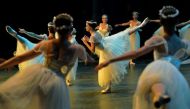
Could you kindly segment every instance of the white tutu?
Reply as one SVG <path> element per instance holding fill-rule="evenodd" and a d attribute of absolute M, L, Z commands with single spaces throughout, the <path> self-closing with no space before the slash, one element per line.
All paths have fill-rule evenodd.
<path fill-rule="evenodd" d="M 78 58 L 77 58 L 74 65 L 69 72 L 66 77 L 66 80 L 72 81 L 76 80 L 76 74 L 78 66 Z"/>
<path fill-rule="evenodd" d="M 166 106 L 167 109 L 190 109 L 190 90 L 188 84 L 186 80 L 178 69 L 170 63 L 166 61 L 162 60 L 157 60 L 148 65 L 145 69 L 141 75 L 139 79 L 134 97 L 134 105 L 133 109 L 155 109 L 151 100 L 151 95 L 150 91 L 151 87 L 154 83 L 162 83 L 164 84 L 166 89 L 166 93 L 171 97 L 171 100 Z"/>
<path fill-rule="evenodd" d="M 72 81 L 76 80 L 76 74 L 78 66 L 78 58 L 77 58 L 74 65 L 68 73 L 66 77 L 66 80 Z M 72 35 L 72 37 L 70 41 L 72 44 L 78 44 L 77 40 L 76 39 L 76 35 Z"/>
<path fill-rule="evenodd" d="M 0 85 L 0 109 L 70 109 L 69 98 L 69 96 L 68 91 L 63 78 L 51 70 L 50 70 L 46 68 L 42 65 L 41 64 L 38 64 L 28 67 L 20 72 L 16 73 L 13 77 L 11 77 Z"/>
<path fill-rule="evenodd" d="M 128 31 L 127 29 L 123 31 L 116 34 L 112 35 L 108 37 L 106 37 L 101 40 L 101 44 L 103 45 L 103 49 L 99 49 L 99 48 L 100 47 L 95 47 L 100 50 L 99 51 L 99 63 L 104 62 L 114 57 L 120 56 L 121 55 L 125 53 L 130 50 L 129 41 L 129 36 Z M 100 86 L 105 86 L 111 83 L 118 83 L 124 78 L 124 74 L 128 73 L 127 72 L 126 68 L 128 65 L 129 61 L 127 60 L 123 61 L 122 61 L 110 64 L 110 65 L 100 70 L 99 69 L 98 76 L 98 81 Z"/>

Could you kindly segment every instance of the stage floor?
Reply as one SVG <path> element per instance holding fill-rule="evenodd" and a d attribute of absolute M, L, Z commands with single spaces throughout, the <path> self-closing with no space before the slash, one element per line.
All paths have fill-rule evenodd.
<path fill-rule="evenodd" d="M 79 65 L 77 74 L 77 78 L 75 82 L 74 81 L 74 85 L 69 87 L 71 105 L 72 109 L 132 109 L 132 99 L 136 86 L 138 79 L 139 76 L 146 65 L 147 64 L 136 64 L 136 65 L 132 67 L 128 70 L 128 74 L 125 77 L 121 84 L 117 85 L 112 88 L 113 93 L 109 94 L 101 94 L 100 91 L 101 90 L 97 82 L 97 74 L 94 69 L 94 65 L 83 66 L 85 65 Z M 187 66 L 182 66 L 181 69 L 180 69 L 189 83 L 190 85 L 190 69 L 189 65 L 185 65 Z M 11 76 L 13 74 L 14 74 L 15 70 L 14 69 L 13 73 L 6 73 L 2 71 L 0 73 L 0 80 L 1 82 L 5 80 Z"/>

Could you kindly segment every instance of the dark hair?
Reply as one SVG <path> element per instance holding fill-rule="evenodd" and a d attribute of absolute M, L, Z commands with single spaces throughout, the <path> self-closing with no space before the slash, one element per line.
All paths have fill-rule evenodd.
<path fill-rule="evenodd" d="M 72 32 L 73 28 L 73 19 L 69 14 L 65 13 L 60 13 L 62 14 L 58 14 L 58 15 L 54 17 L 53 22 L 53 23 L 55 27 L 55 31 L 59 33 L 61 35 L 66 35 Z"/>
<path fill-rule="evenodd" d="M 49 22 L 48 24 L 48 28 L 49 32 L 55 34 L 55 27 L 53 23 L 54 22 Z"/>
<path fill-rule="evenodd" d="M 159 12 L 160 17 L 160 21 L 162 25 L 163 25 L 165 30 L 170 34 L 172 34 L 175 30 L 174 31 L 175 25 L 176 25 L 178 21 L 178 17 L 179 13 L 178 9 L 174 8 L 176 7 L 170 6 L 164 6 Z"/>
<path fill-rule="evenodd" d="M 87 24 L 95 30 L 97 26 L 97 22 L 96 22 L 92 20 L 88 21 L 86 21 Z"/>

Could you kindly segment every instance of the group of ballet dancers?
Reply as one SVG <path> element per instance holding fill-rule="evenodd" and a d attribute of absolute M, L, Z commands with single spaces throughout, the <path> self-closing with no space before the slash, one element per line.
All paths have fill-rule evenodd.
<path fill-rule="evenodd" d="M 95 68 L 98 72 L 98 83 L 102 88 L 101 93 L 104 94 L 111 93 L 111 85 L 120 83 L 123 79 L 125 74 L 127 74 L 127 68 L 128 64 L 135 64 L 132 60 L 148 53 L 154 50 L 154 60 L 152 63 L 148 64 L 140 76 L 134 96 L 134 109 L 153 109 L 157 108 L 168 109 L 190 109 L 190 91 L 188 83 L 179 70 L 180 64 L 190 64 L 188 58 L 190 54 L 189 21 L 178 24 L 176 19 L 179 14 L 179 10 L 172 6 L 164 6 L 159 12 L 160 20 L 150 20 L 149 18 L 145 18 L 143 22 L 138 21 L 138 12 L 133 12 L 133 19 L 126 23 L 118 24 L 115 25 L 116 27 L 129 25 L 130 27 L 118 33 L 111 35 L 112 26 L 108 24 L 108 15 L 102 15 L 102 22 L 98 25 L 96 21 L 86 21 L 86 31 L 90 33 L 91 37 L 85 36 L 81 39 L 86 47 L 89 51 L 99 56 L 99 65 Z M 47 87 L 42 87 L 43 91 L 48 93 L 48 98 L 52 94 L 61 91 L 66 91 L 59 97 L 63 97 L 64 99 L 53 97 L 54 101 L 48 105 L 51 107 L 44 108 L 42 103 L 37 105 L 42 106 L 35 109 L 69 109 L 69 98 L 63 82 L 60 81 L 63 81 L 55 78 L 62 77 L 59 72 L 66 73 L 65 82 L 68 86 L 72 86 L 72 81 L 75 80 L 78 64 L 78 60 L 79 58 L 83 59 L 85 63 L 94 62 L 94 60 L 88 53 L 76 40 L 76 29 L 73 28 L 71 15 L 64 14 L 60 14 L 53 19 L 53 21 L 48 23 L 48 34 L 39 35 L 25 30 L 26 29 L 19 29 L 19 33 L 25 34 L 42 41 L 36 44 L 18 34 L 14 29 L 9 26 L 6 26 L 6 30 L 9 34 L 17 39 L 17 48 L 15 54 L 15 58 L 8 60 L 2 60 L 3 63 L 0 64 L 0 69 L 7 68 L 13 64 L 9 62 L 14 62 L 14 65 L 19 64 L 20 75 L 12 77 L 0 87 L 0 94 L 10 92 L 5 89 L 10 89 L 15 86 L 10 85 L 13 80 L 17 80 L 19 78 L 29 76 L 24 74 L 29 67 L 33 65 L 45 63 L 46 67 L 53 71 L 45 70 L 38 66 L 34 66 L 34 69 L 30 68 L 34 73 L 37 67 L 37 72 L 41 74 L 32 74 L 33 79 L 40 76 L 44 79 L 35 80 L 36 84 L 33 86 L 43 83 Z M 145 42 L 144 46 L 140 47 L 140 37 L 138 32 L 142 30 L 142 27 L 151 22 L 159 22 L 162 26 Z M 29 56 L 21 61 L 16 59 L 26 55 L 33 51 L 35 56 Z M 64 102 L 65 106 L 59 105 L 55 108 L 55 101 Z M 50 50 L 41 45 L 46 45 L 47 42 L 48 46 L 52 45 Z M 179 31 L 179 37 L 176 33 L 176 28 L 182 27 Z M 57 47 L 55 46 L 62 46 L 65 51 L 57 50 L 62 47 Z M 49 76 L 52 72 L 53 72 L 59 76 Z M 4 103 L 0 103 L 0 109 L 5 105 L 8 106 Z M 47 77 L 44 72 L 45 72 L 51 72 Z M 56 89 L 51 87 L 52 84 L 56 85 Z M 17 84 L 20 85 L 25 84 L 23 81 Z M 27 88 L 22 88 L 23 94 Z M 1 96 L 0 97 L 2 100 L 7 99 Z M 62 61 L 63 66 L 58 65 Z M 12 95 L 19 93 L 15 91 Z M 48 82 L 51 78 L 53 82 Z M 30 80 L 25 80 L 27 84 Z M 30 95 L 34 95 L 30 90 Z M 65 35 L 66 39 L 61 38 Z M 58 57 L 63 55 L 62 59 Z M 40 98 L 42 95 L 36 95 Z M 62 44 L 59 40 L 64 41 Z M 79 52 L 72 51 L 74 49 Z M 71 56 L 67 55 L 71 52 Z M 43 82 L 47 79 L 47 83 Z M 17 96 L 20 98 L 22 94 Z M 11 106 L 15 106 L 14 102 Z M 36 98 L 32 98 L 32 101 Z M 44 103 L 47 105 L 48 102 Z"/>

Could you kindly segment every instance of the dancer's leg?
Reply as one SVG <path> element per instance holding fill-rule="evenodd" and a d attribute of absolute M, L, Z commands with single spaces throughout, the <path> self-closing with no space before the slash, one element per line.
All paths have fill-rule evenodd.
<path fill-rule="evenodd" d="M 21 43 L 30 48 L 32 48 L 30 46 L 34 44 L 30 44 L 32 43 L 27 39 L 17 34 L 17 33 L 14 29 L 9 26 L 6 26 L 6 30 L 10 35 L 14 37 Z"/>
<path fill-rule="evenodd" d="M 104 89 L 100 92 L 103 94 L 111 93 L 111 81 L 108 85 L 107 83 L 107 87 L 106 85 L 105 89 Z"/>
<path fill-rule="evenodd" d="M 167 94 L 166 96 L 165 88 L 164 84 L 160 83 L 158 83 L 154 84 L 151 88 L 151 91 L 153 95 L 153 98 L 152 99 L 155 107 L 158 108 L 159 108 L 163 105 L 169 102 L 170 102 L 170 98 Z"/>

